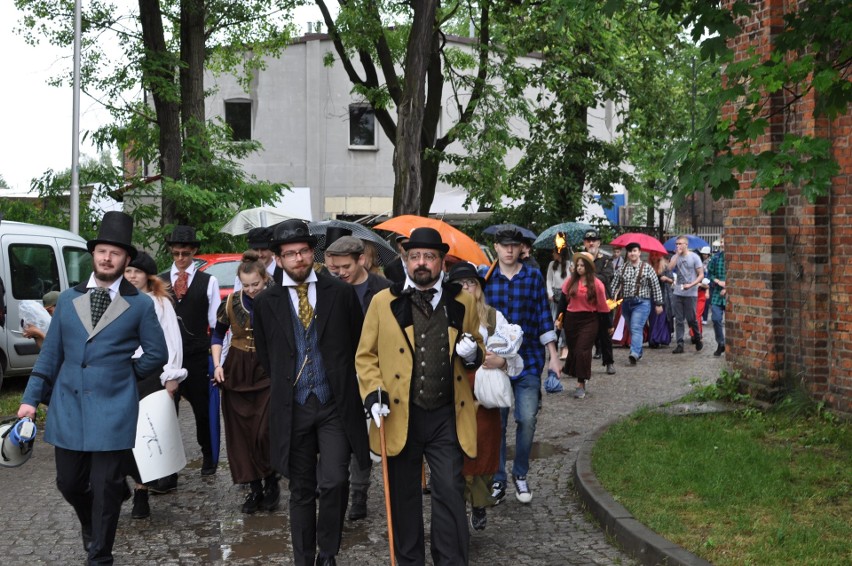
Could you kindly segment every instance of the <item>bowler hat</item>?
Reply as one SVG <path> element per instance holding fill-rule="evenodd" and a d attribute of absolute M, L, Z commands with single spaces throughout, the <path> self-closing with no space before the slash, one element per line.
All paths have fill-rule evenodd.
<path fill-rule="evenodd" d="M 583 238 L 585 240 L 601 240 L 600 236 L 598 231 L 594 229 L 590 229 L 585 232 Z"/>
<path fill-rule="evenodd" d="M 420 248 L 437 250 L 445 254 L 449 251 L 449 245 L 443 242 L 442 238 L 439 232 L 433 228 L 427 227 L 421 227 L 412 230 L 408 241 L 401 244 L 404 250 L 418 249 Z"/>
<path fill-rule="evenodd" d="M 448 278 L 448 282 L 456 282 L 463 279 L 476 279 L 483 288 L 485 284 L 485 279 L 481 277 L 472 263 L 465 261 L 454 264 L 449 271 Z"/>
<path fill-rule="evenodd" d="M 155 261 L 150 255 L 143 251 L 141 251 L 134 260 L 130 262 L 129 267 L 133 267 L 138 269 L 149 275 L 157 275 L 157 267 Z"/>
<path fill-rule="evenodd" d="M 272 229 L 268 227 L 257 227 L 249 230 L 247 240 L 249 248 L 254 249 L 269 249 L 270 240 L 272 233 Z"/>
<path fill-rule="evenodd" d="M 194 227 L 183 225 L 176 225 L 173 230 L 170 236 L 165 239 L 166 243 L 169 245 L 186 245 L 197 248 L 201 245 L 196 236 L 196 231 Z"/>
<path fill-rule="evenodd" d="M 352 230 L 348 228 L 339 226 L 330 226 L 326 229 L 324 249 L 328 250 L 331 245 L 339 239 L 345 236 L 352 236 Z"/>
<path fill-rule="evenodd" d="M 316 247 L 317 237 L 311 234 L 307 222 L 300 219 L 288 219 L 276 225 L 271 240 L 271 245 L 277 251 L 279 246 L 283 244 L 306 242 L 311 248 Z"/>
<path fill-rule="evenodd" d="M 133 227 L 133 218 L 123 212 L 115 211 L 108 211 L 104 216 L 99 228 L 98 238 L 87 241 L 87 250 L 92 253 L 97 244 L 110 244 L 124 249 L 129 255 L 131 259 L 135 258 L 137 254 L 137 249 L 131 244 Z"/>
<path fill-rule="evenodd" d="M 592 272 L 595 270 L 594 257 L 591 253 L 586 252 L 578 252 L 573 255 L 572 259 L 572 263 L 576 263 L 577 260 L 581 258 L 585 260 L 591 267 Z"/>
<path fill-rule="evenodd" d="M 495 235 L 495 242 L 504 245 L 519 244 L 523 243 L 525 239 L 520 231 L 510 228 L 498 231 Z"/>
<path fill-rule="evenodd" d="M 342 236 L 337 239 L 330 245 L 326 248 L 325 253 L 334 256 L 344 256 L 352 254 L 363 254 L 365 247 L 363 241 L 358 238 L 351 236 Z"/>

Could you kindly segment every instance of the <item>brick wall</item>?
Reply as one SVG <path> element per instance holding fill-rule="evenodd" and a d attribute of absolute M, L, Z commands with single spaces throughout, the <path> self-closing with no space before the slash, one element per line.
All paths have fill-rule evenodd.
<path fill-rule="evenodd" d="M 847 114 L 831 122 L 813 117 L 814 95 L 798 100 L 772 119 L 769 131 L 753 147 L 754 152 L 774 148 L 788 131 L 830 138 L 842 172 L 834 179 L 831 194 L 810 205 L 795 188 L 789 189 L 789 204 L 770 216 L 758 210 L 765 192 L 751 187 L 752 173 L 739 176 L 740 190 L 726 205 L 724 224 L 728 267 L 729 302 L 726 327 L 727 358 L 732 367 L 741 370 L 749 392 L 766 398 L 786 384 L 802 382 L 814 398 L 822 400 L 841 413 L 852 414 L 852 258 L 852 116 Z M 765 56 L 772 48 L 773 35 L 781 28 L 784 11 L 796 8 L 792 0 L 758 0 L 753 16 L 741 22 L 744 33 L 734 40 L 735 58 L 742 59 L 750 46 Z M 768 100 L 767 110 L 780 110 L 793 101 L 788 93 Z M 737 109 L 732 103 L 724 112 L 730 117 Z"/>

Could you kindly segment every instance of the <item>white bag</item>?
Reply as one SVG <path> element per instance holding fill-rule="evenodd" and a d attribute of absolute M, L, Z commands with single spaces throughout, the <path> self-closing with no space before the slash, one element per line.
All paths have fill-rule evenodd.
<path fill-rule="evenodd" d="M 488 408 L 511 408 L 513 401 L 513 392 L 509 376 L 503 369 L 486 369 L 481 367 L 476 371 L 474 389 L 474 395 L 482 406 Z M 523 338 L 523 331 L 519 325 L 506 324 L 498 327 L 492 336 L 488 338 L 486 345 L 487 350 L 503 357 L 513 356 L 517 354 Z"/>
<path fill-rule="evenodd" d="M 51 316 L 39 301 L 33 300 L 22 300 L 19 305 L 19 314 L 21 318 L 21 330 L 25 330 L 30 325 L 36 326 L 44 333 L 46 333 L 51 323 Z"/>

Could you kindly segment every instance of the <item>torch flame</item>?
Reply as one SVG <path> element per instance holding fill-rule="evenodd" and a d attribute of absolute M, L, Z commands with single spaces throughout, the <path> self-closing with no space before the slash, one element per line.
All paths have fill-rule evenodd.
<path fill-rule="evenodd" d="M 554 241 L 557 252 L 561 252 L 565 247 L 567 243 L 564 233 L 558 232 L 555 236 Z"/>

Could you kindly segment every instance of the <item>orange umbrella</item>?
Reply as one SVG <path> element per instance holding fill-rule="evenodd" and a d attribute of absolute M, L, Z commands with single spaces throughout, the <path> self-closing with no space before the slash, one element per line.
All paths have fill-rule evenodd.
<path fill-rule="evenodd" d="M 440 233 L 444 242 L 449 245 L 449 254 L 477 265 L 489 264 L 488 258 L 476 242 L 464 233 L 441 220 L 413 215 L 401 215 L 390 219 L 375 226 L 374 229 L 389 231 L 408 236 L 413 229 L 423 227 L 433 228 Z"/>

